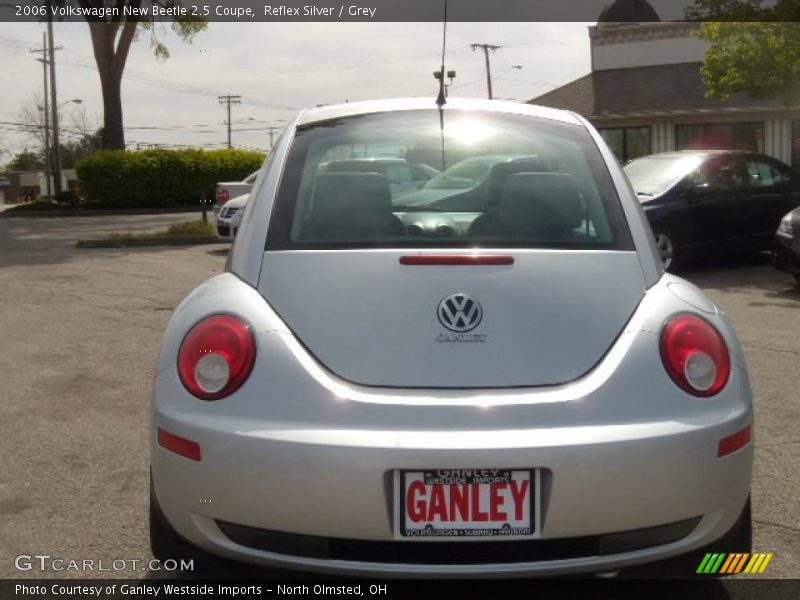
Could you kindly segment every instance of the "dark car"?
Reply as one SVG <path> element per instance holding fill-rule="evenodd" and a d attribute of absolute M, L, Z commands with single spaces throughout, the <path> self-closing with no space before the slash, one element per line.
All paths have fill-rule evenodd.
<path fill-rule="evenodd" d="M 800 173 L 774 158 L 751 152 L 717 150 L 699 150 L 658 154 L 638 158 L 626 164 L 624 169 L 642 205 L 654 232 L 659 251 L 667 269 L 671 271 L 692 256 L 723 253 L 737 253 L 762 250 L 770 247 L 776 229 L 783 215 L 800 205 Z"/>
<path fill-rule="evenodd" d="M 781 221 L 775 234 L 775 243 L 772 254 L 773 264 L 777 269 L 791 273 L 796 280 L 800 283 L 800 207 L 785 215 Z"/>

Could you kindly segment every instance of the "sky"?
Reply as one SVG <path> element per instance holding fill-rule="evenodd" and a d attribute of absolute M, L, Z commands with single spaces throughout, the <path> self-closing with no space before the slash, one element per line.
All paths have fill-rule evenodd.
<path fill-rule="evenodd" d="M 211 23 L 187 45 L 166 28 L 158 35 L 169 46 L 171 57 L 161 62 L 153 56 L 148 35 L 144 33 L 131 49 L 122 85 L 124 123 L 129 146 L 153 144 L 223 147 L 226 141 L 225 112 L 216 97 L 226 94 L 241 95 L 241 104 L 232 108 L 234 146 L 266 150 L 270 143 L 268 127 L 279 127 L 299 109 L 319 104 L 379 98 L 436 95 L 437 85 L 432 74 L 440 65 L 442 26 L 438 23 Z M 458 72 L 449 93 L 453 96 L 486 97 L 484 54 L 470 50 L 470 43 L 488 43 L 503 46 L 491 55 L 494 95 L 498 98 L 526 101 L 590 72 L 588 23 L 449 23 L 446 68 Z M 0 23 L 0 164 L 24 148 L 35 149 L 38 143 L 18 131 L 21 107 L 42 94 L 42 67 L 30 50 L 41 46 L 43 23 Z M 86 23 L 54 23 L 56 46 L 58 104 L 81 98 L 80 106 L 68 102 L 59 112 L 66 139 L 75 136 L 74 119 L 83 117 L 91 127 L 102 123 L 101 91 Z"/>

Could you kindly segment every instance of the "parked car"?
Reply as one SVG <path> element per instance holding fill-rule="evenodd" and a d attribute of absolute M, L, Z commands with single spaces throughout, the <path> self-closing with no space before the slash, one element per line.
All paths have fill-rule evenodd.
<path fill-rule="evenodd" d="M 480 156 L 474 156 L 463 159 L 446 168 L 421 186 L 418 190 L 410 192 L 395 200 L 396 204 L 413 207 L 427 207 L 433 210 L 485 211 L 491 194 L 489 189 L 492 174 L 498 171 L 494 167 L 506 163 L 524 163 L 527 171 L 544 170 L 539 166 L 531 167 L 527 166 L 528 161 L 538 161 L 536 156 L 522 156 L 515 154 L 492 154 Z M 503 169 L 502 176 L 507 176 Z"/>
<path fill-rule="evenodd" d="M 385 176 L 389 183 L 391 195 L 395 197 L 411 190 L 417 189 L 440 172 L 428 165 L 410 163 L 405 159 L 393 157 L 372 157 L 370 158 L 355 158 L 334 160 L 320 166 L 321 170 L 326 173 L 343 172 L 376 172 Z"/>
<path fill-rule="evenodd" d="M 787 214 L 781 220 L 775 235 L 775 243 L 772 255 L 773 263 L 777 269 L 791 273 L 796 280 L 800 283 L 800 207 Z"/>
<path fill-rule="evenodd" d="M 247 176 L 244 180 L 237 182 L 219 182 L 216 186 L 215 203 L 213 207 L 214 215 L 218 214 L 222 206 L 233 198 L 237 197 L 243 194 L 249 194 L 258 174 L 258 170 Z"/>
<path fill-rule="evenodd" d="M 226 240 L 233 240 L 241 223 L 242 217 L 249 198 L 249 193 L 240 195 L 224 204 L 219 211 L 216 217 L 216 234 L 218 238 Z"/>
<path fill-rule="evenodd" d="M 155 373 L 151 420 L 151 547 L 157 559 L 205 551 L 249 563 L 332 573 L 476 577 L 608 571 L 697 552 L 751 552 L 750 503 L 753 409 L 743 351 L 726 317 L 700 289 L 663 270 L 649 228 L 621 168 L 595 129 L 575 113 L 511 102 L 449 99 L 441 111 L 432 98 L 322 106 L 299 113 L 270 155 L 258 191 L 251 196 L 225 271 L 199 286 L 177 307 L 167 325 Z M 387 177 L 375 172 L 325 172 L 318 167 L 354 147 L 446 153 L 452 145 L 475 156 L 536 155 L 542 162 L 496 176 L 483 211 L 459 214 L 472 224 L 445 237 L 429 236 L 403 224 L 407 209 L 393 204 Z"/>
<path fill-rule="evenodd" d="M 800 205 L 800 174 L 780 161 L 764 155 L 748 152 L 717 150 L 702 150 L 665 153 L 633 159 L 623 168 L 640 200 L 654 233 L 659 251 L 668 270 L 673 270 L 693 255 L 705 253 L 727 253 L 768 249 L 781 218 L 786 212 Z"/>

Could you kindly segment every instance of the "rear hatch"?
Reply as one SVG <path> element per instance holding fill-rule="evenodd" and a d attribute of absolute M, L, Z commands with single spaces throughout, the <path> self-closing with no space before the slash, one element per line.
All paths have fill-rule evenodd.
<path fill-rule="evenodd" d="M 260 291 L 299 339 L 322 364 L 344 379 L 365 385 L 403 387 L 491 387 L 551 385 L 571 381 L 586 372 L 601 359 L 623 329 L 644 293 L 645 285 L 635 252 L 514 251 L 512 265 L 466 266 L 401 265 L 400 257 L 407 254 L 395 251 L 308 251 L 265 253 Z M 474 328 L 462 333 L 447 328 L 439 317 L 439 305 L 445 297 L 463 292 L 479 303 L 482 315 L 469 315 L 471 306 L 464 306 L 464 318 L 481 319 Z M 473 324 L 464 320 L 456 324 L 458 330 Z"/>
<path fill-rule="evenodd" d="M 466 388 L 553 385 L 571 381 L 590 370 L 604 355 L 625 327 L 645 291 L 645 280 L 608 170 L 589 132 L 566 113 L 559 119 L 447 109 L 375 113 L 304 125 L 297 129 L 284 169 L 269 228 L 258 289 L 315 358 L 345 380 L 372 386 Z M 486 184 L 464 190 L 463 186 L 442 184 L 451 195 L 422 205 L 413 191 L 398 193 L 380 172 L 326 173 L 322 165 L 344 158 L 368 158 L 380 156 L 425 165 L 448 174 L 448 165 L 480 165 L 480 172 L 465 174 Z M 494 256 L 493 264 L 474 264 L 472 256 Z"/>

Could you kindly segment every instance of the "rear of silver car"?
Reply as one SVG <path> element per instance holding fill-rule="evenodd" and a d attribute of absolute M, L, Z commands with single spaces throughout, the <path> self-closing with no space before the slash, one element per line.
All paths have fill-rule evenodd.
<path fill-rule="evenodd" d="M 661 271 L 641 209 L 613 158 L 590 126 L 572 114 L 521 105 L 450 101 L 442 111 L 421 100 L 324 108 L 301 115 L 280 140 L 252 193 L 226 272 L 194 290 L 174 312 L 159 358 L 153 402 L 152 471 L 157 512 L 180 537 L 213 553 L 253 563 L 332 572 L 427 576 L 543 574 L 609 570 L 679 555 L 718 540 L 736 525 L 749 496 L 752 456 L 750 390 L 742 351 L 722 313 L 695 287 Z M 424 161 L 444 173 L 449 163 L 480 155 L 498 157 L 489 172 L 446 182 L 453 193 L 407 204 L 376 173 L 323 173 L 318 165 L 359 153 Z M 213 363 L 213 348 L 200 345 L 194 360 L 188 350 L 199 327 L 220 315 L 241 324 L 246 348 L 226 363 Z M 671 371 L 671 323 L 716 332 L 726 363 L 695 353 Z"/>

